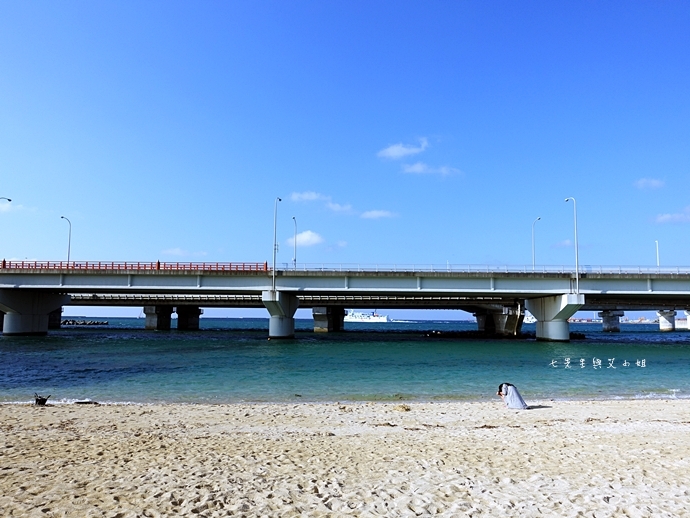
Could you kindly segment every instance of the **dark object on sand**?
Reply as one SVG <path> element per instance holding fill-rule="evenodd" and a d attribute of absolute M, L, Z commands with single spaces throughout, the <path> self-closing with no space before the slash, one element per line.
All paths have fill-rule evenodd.
<path fill-rule="evenodd" d="M 76 401 L 73 403 L 80 405 L 98 405 L 100 404 L 96 401 Z"/>
<path fill-rule="evenodd" d="M 45 406 L 47 402 L 47 401 L 51 396 L 52 395 L 48 395 L 47 397 L 40 396 L 40 395 L 36 393 L 34 394 L 35 398 L 35 405 L 38 406 Z"/>

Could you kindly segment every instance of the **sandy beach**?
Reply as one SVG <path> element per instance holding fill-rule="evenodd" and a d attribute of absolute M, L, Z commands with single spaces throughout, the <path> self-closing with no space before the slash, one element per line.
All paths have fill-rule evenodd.
<path fill-rule="evenodd" d="M 104 516 L 111 517 L 204 516 L 599 516 L 690 516 L 690 400 L 568 402 L 556 401 L 528 402 L 537 408 L 524 411 L 507 410 L 499 400 L 491 403 L 406 403 L 107 406 L 103 405 L 0 405 L 0 516 Z"/>

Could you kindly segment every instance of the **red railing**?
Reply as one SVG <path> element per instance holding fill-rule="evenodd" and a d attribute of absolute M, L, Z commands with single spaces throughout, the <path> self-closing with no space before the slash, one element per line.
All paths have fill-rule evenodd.
<path fill-rule="evenodd" d="M 115 270 L 124 271 L 173 271 L 177 272 L 190 271 L 219 272 L 264 272 L 271 271 L 267 263 L 185 263 L 177 262 L 173 263 L 167 262 L 114 262 L 92 261 L 81 262 L 51 261 L 10 261 L 2 260 L 0 268 L 5 269 L 58 270 L 81 271 L 111 271 Z"/>

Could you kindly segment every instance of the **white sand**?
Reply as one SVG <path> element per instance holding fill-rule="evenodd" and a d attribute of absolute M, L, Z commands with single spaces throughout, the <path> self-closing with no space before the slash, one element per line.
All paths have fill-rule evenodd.
<path fill-rule="evenodd" d="M 99 516 L 118 517 L 151 516 L 478 516 L 690 516 L 690 401 L 541 402 L 542 407 L 525 411 L 508 410 L 498 400 L 494 403 L 431 403 L 389 404 L 328 404 L 98 406 L 63 405 L 42 407 L 0 404 L 0 516 Z"/>

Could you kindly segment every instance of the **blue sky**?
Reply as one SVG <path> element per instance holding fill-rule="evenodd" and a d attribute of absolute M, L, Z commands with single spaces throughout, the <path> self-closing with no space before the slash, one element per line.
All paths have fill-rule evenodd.
<path fill-rule="evenodd" d="M 0 256 L 10 259 L 65 260 L 69 217 L 73 227 L 71 257 L 76 260 L 271 262 L 274 199 L 281 196 L 278 212 L 279 263 L 292 262 L 293 215 L 298 227 L 298 263 L 531 265 L 531 228 L 535 218 L 537 264 L 573 265 L 573 207 L 564 198 L 577 198 L 580 262 L 584 265 L 655 265 L 658 240 L 662 266 L 688 266 L 690 252 L 690 5 L 686 2 L 385 2 L 236 1 L 232 2 L 9 2 L 0 5 L 0 195 L 14 201 L 0 200 Z"/>

